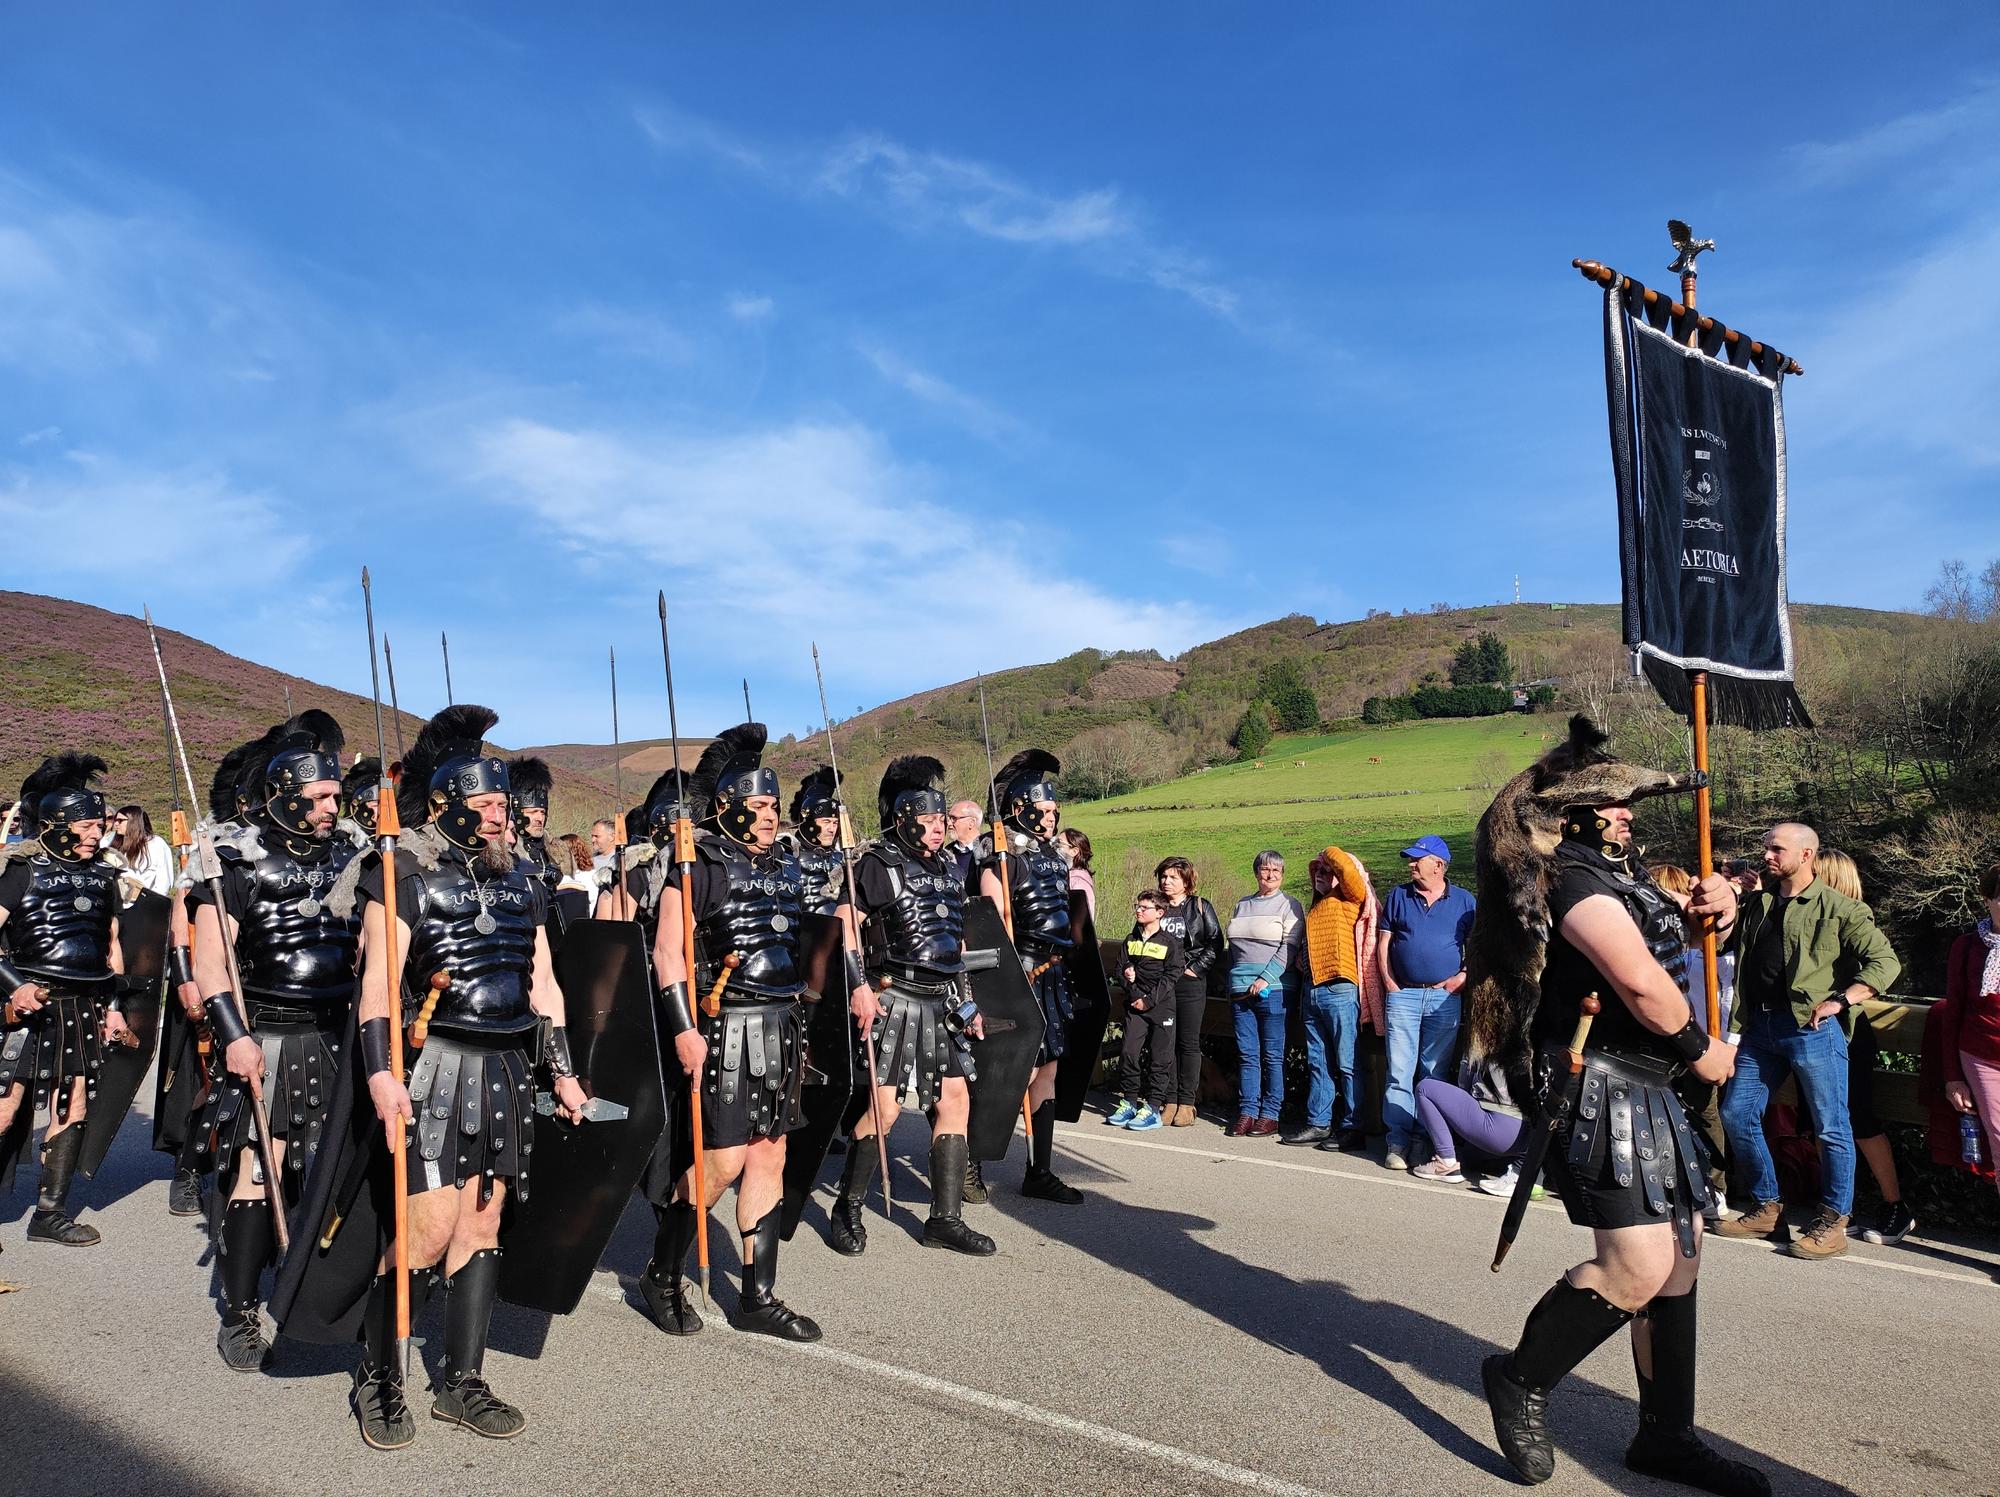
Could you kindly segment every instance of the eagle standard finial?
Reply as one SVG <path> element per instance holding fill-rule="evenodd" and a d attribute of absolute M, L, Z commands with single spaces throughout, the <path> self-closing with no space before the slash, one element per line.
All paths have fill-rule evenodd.
<path fill-rule="evenodd" d="M 1696 258 L 1700 252 L 1715 250 L 1716 246 L 1714 239 L 1695 239 L 1691 228 L 1683 221 L 1671 218 L 1668 222 L 1668 230 L 1673 244 L 1678 253 L 1675 262 L 1669 266 L 1669 272 L 1686 275 L 1697 274 Z"/>

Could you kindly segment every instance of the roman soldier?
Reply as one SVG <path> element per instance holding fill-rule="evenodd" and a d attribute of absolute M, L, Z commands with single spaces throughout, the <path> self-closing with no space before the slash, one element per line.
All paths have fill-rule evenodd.
<path fill-rule="evenodd" d="M 380 854 L 355 860 L 335 892 L 334 911 L 359 906 L 364 973 L 357 1007 L 359 1056 L 373 1113 L 386 1128 L 398 1117 L 412 1121 L 407 1170 L 412 1319 L 434 1276 L 448 1289 L 444 1345 L 431 1416 L 491 1438 L 510 1438 L 526 1426 L 523 1414 L 493 1393 L 482 1372 L 490 1318 L 499 1287 L 499 1235 L 509 1194 L 528 1200 L 537 1066 L 549 1080 L 555 1116 L 577 1122 L 587 1100 L 575 1074 L 545 929 L 545 889 L 509 848 L 510 786 L 507 763 L 482 747 L 498 716 L 484 707 L 458 704 L 431 718 L 406 756 L 397 805 L 405 826 L 395 863 L 397 970 L 390 970 Z M 396 1314 L 391 1245 L 384 1243 L 360 1322 L 366 1351 L 354 1375 L 353 1405 L 366 1443 L 383 1450 L 407 1445 L 416 1436 L 394 1351 Z M 307 1232 L 298 1269 L 288 1259 L 283 1309 L 319 1323 L 301 1334 L 345 1324 L 332 1283 L 315 1293 L 309 1287 L 314 1247 Z M 390 1070 L 389 982 L 397 982 L 418 1048 L 405 1086 Z M 324 1195 L 316 1180 L 309 1209 L 317 1209 Z M 327 1196 L 335 1216 L 350 1203 Z"/>
<path fill-rule="evenodd" d="M 27 1231 L 28 1240 L 85 1247 L 100 1242 L 98 1230 L 76 1221 L 67 1211 L 67 1197 L 84 1136 L 81 1125 L 95 1092 L 104 1043 L 129 1042 L 114 979 L 121 974 L 116 873 L 96 857 L 105 829 L 105 800 L 92 783 L 108 766 L 94 754 L 66 753 L 46 759 L 21 785 L 21 841 L 0 849 L 0 1184 L 8 1183 L 40 1115 L 45 1115 L 39 1195 Z"/>
<path fill-rule="evenodd" d="M 1466 955 L 1475 1047 L 1521 1077 L 1515 1096 L 1532 1094 L 1554 1122 L 1547 1169 L 1573 1222 L 1593 1229 L 1595 1255 L 1560 1278 L 1531 1311 L 1515 1350 L 1486 1358 L 1481 1373 L 1500 1449 L 1524 1482 L 1547 1481 L 1555 1466 L 1545 1413 L 1550 1390 L 1598 1345 L 1629 1325 L 1639 1386 L 1640 1428 L 1624 1457 L 1630 1470 L 1729 1496 L 1760 1497 L 1771 1490 L 1762 1472 L 1713 1451 L 1694 1431 L 1696 1364 L 1695 1293 L 1706 1191 L 1707 1150 L 1686 1117 L 1672 1083 L 1686 1069 L 1713 1085 L 1729 1079 L 1735 1054 L 1726 1040 L 1706 1034 L 1688 999 L 1681 914 L 1638 868 L 1630 842 L 1633 800 L 1693 788 L 1693 782 L 1619 762 L 1604 750 L 1605 734 L 1578 716 L 1567 740 L 1504 787 L 1479 824 L 1478 855 L 1481 900 Z M 1689 911 L 1729 929 L 1737 910 L 1733 887 L 1717 875 L 1698 884 Z M 1575 1074 L 1568 1054 L 1588 998 L 1600 1003 Z"/>
<path fill-rule="evenodd" d="M 508 761 L 509 779 L 513 794 L 515 847 L 531 875 L 544 883 L 552 947 L 559 947 L 562 933 L 562 913 L 555 894 L 564 874 L 547 846 L 547 823 L 553 780 L 548 764 L 537 756 L 520 756 Z"/>
<path fill-rule="evenodd" d="M 839 817 L 838 778 L 831 767 L 821 766 L 803 779 L 791 802 L 788 815 L 796 830 L 785 839 L 807 878 L 803 909 L 809 914 L 832 916 L 841 903 L 844 859 L 839 843 Z"/>
<path fill-rule="evenodd" d="M 222 1070 L 194 1126 L 194 1147 L 219 1176 L 210 1212 L 222 1292 L 218 1351 L 233 1370 L 251 1372 L 269 1363 L 260 1312 L 260 1280 L 276 1242 L 253 1120 L 252 1094 L 263 1101 L 286 1202 L 296 1204 L 325 1127 L 355 994 L 359 921 L 327 907 L 335 884 L 357 850 L 340 831 L 342 731 L 328 713 L 310 709 L 282 726 L 268 754 L 258 754 L 246 777 L 256 784 L 246 822 L 235 834 L 217 839 L 221 910 L 208 883 L 193 886 L 195 971 L 207 1023 L 222 1052 Z M 233 947 L 242 992 L 235 991 L 223 942 Z"/>
<path fill-rule="evenodd" d="M 1059 799 L 1052 777 L 1060 773 L 1060 762 L 1045 750 L 1029 749 L 1017 754 L 1002 767 L 993 783 L 995 802 L 1009 842 L 1003 859 L 987 842 L 980 890 L 1011 915 L 1011 934 L 1043 1012 L 1044 1035 L 1029 1089 L 1031 1128 L 1028 1164 L 1022 1187 L 1023 1195 L 1066 1204 L 1080 1203 L 1083 1194 L 1059 1179 L 1051 1168 L 1058 1063 L 1065 1054 L 1075 1003 L 1064 959 L 1078 943 L 1066 861 L 1056 843 L 1059 826 Z"/>
<path fill-rule="evenodd" d="M 642 1296 L 661 1329 L 680 1336 L 698 1331 L 703 1323 L 687 1300 L 684 1260 L 696 1237 L 696 1211 L 707 1211 L 734 1182 L 744 1265 L 738 1328 L 794 1341 L 816 1341 L 821 1328 L 775 1297 L 787 1132 L 802 1120 L 800 1097 L 805 1067 L 804 976 L 799 946 L 806 878 L 797 859 L 778 843 L 778 785 L 775 772 L 760 763 L 767 732 L 761 723 L 745 723 L 726 730 L 707 746 L 686 787 L 699 832 L 692 867 L 665 871 L 653 959 L 666 1031 L 682 1070 L 694 1080 L 703 1123 L 705 1201 L 695 1202 L 691 1168 L 666 1188 L 672 1172 L 656 1169 L 647 1186 L 659 1223 L 652 1260 L 641 1281 Z M 689 972 L 683 947 L 686 921 L 693 923 L 696 970 Z"/>
<path fill-rule="evenodd" d="M 622 847 L 622 873 L 609 867 L 599 873 L 604 885 L 595 902 L 595 919 L 635 921 L 640 925 L 644 947 L 650 955 L 657 937 L 660 903 L 669 866 L 663 855 L 677 811 L 676 785 L 684 777 L 672 768 L 656 778 L 644 801 L 626 813 L 625 822 L 630 839 Z"/>
<path fill-rule="evenodd" d="M 364 834 L 363 849 L 371 845 L 376 829 L 381 769 L 380 762 L 372 756 L 360 756 L 341 779 L 341 799 L 344 817 Z"/>
<path fill-rule="evenodd" d="M 866 1249 L 863 1203 L 879 1157 L 872 1141 L 878 1119 L 894 1119 L 910 1090 L 933 1119 L 929 1165 L 933 1204 L 924 1228 L 925 1243 L 978 1257 L 996 1252 L 993 1239 L 965 1225 L 961 1212 L 968 1167 L 969 1082 L 976 1076 L 971 1042 L 983 1037 L 983 1028 L 965 976 L 965 886 L 942 852 L 947 835 L 942 763 L 932 758 L 911 755 L 890 763 L 877 790 L 882 837 L 856 860 L 854 897 L 866 960 L 865 973 L 850 973 L 854 1018 L 876 1052 L 877 1095 L 862 1116 L 849 1146 L 838 1195 L 829 1212 L 829 1244 L 850 1257 Z"/>

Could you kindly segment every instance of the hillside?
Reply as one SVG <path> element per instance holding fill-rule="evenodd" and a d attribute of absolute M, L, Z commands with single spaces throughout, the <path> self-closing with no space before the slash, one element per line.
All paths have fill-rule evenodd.
<path fill-rule="evenodd" d="M 135 802 L 146 806 L 163 826 L 168 799 L 168 759 L 155 662 L 142 619 L 32 594 L 0 591 L 0 783 L 8 798 L 47 751 L 72 747 L 101 754 L 112 766 L 104 784 L 114 803 Z M 164 627 L 159 632 L 177 713 L 200 793 L 206 794 L 208 777 L 220 755 L 284 717 L 287 690 L 296 708 L 319 707 L 331 712 L 347 735 L 349 751 L 374 752 L 375 721 L 372 701 L 237 657 Z M 608 774 L 603 785 L 585 770 L 557 764 L 556 817 L 560 825 L 585 825 L 611 802 Z M 424 720 L 405 711 L 400 718 L 405 740 L 413 737 Z"/>
<path fill-rule="evenodd" d="M 1323 721 L 1336 727 L 1356 717 L 1367 697 L 1399 695 L 1446 671 L 1457 645 L 1486 630 L 1503 638 L 1518 678 L 1560 677 L 1567 696 L 1588 705 L 1626 679 L 1615 605 L 1520 604 L 1324 623 L 1294 614 L 1191 649 L 1171 661 L 1151 652 L 1080 651 L 1059 661 L 996 672 L 985 683 L 995 762 L 1028 745 L 1047 747 L 1064 759 L 1074 793 L 1158 782 L 1234 758 L 1228 739 L 1268 666 L 1290 663 L 1313 692 Z M 15 786 L 50 745 L 72 745 L 100 752 L 113 763 L 112 794 L 163 806 L 165 757 L 151 656 L 140 621 L 83 605 L 20 593 L 0 592 L 0 786 Z M 324 705 L 343 723 L 355 748 L 373 746 L 371 703 L 233 656 L 175 632 L 162 631 L 184 729 L 199 769 L 282 714 L 288 686 L 297 705 Z M 837 724 L 835 732 L 860 827 L 872 826 L 872 788 L 895 755 L 924 751 L 944 760 L 953 786 L 981 798 L 987 770 L 977 681 L 960 681 L 890 702 Z M 1810 703 L 1814 676 L 1864 673 L 1902 638 L 1935 626 L 1922 616 L 1818 605 L 1794 605 L 1803 690 Z M 604 744 L 566 743 L 535 748 L 557 770 L 556 828 L 580 830 L 612 805 L 612 749 Z M 623 745 L 623 797 L 629 805 L 672 760 L 669 744 L 654 738 Z M 768 756 L 788 784 L 822 759 L 822 745 L 785 737 Z M 683 764 L 692 765 L 704 741 L 690 737 L 681 743 Z M 1271 755 L 1297 757 L 1297 743 L 1287 738 Z M 419 720 L 404 713 L 406 736 Z"/>

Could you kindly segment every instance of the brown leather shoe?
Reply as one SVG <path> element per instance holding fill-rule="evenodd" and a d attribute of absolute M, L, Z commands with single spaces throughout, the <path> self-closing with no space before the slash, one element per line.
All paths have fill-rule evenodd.
<path fill-rule="evenodd" d="M 1760 1203 L 1756 1210 L 1720 1222 L 1715 1229 L 1718 1236 L 1743 1239 L 1781 1240 L 1785 1232 L 1782 1223 L 1783 1201 L 1774 1200 Z"/>
<path fill-rule="evenodd" d="M 1804 1232 L 1790 1242 L 1788 1250 L 1792 1256 L 1810 1260 L 1824 1259 L 1847 1253 L 1849 1241 L 1847 1229 L 1851 1217 L 1822 1207 Z"/>
<path fill-rule="evenodd" d="M 1224 1130 L 1226 1137 L 1251 1136 L 1258 1120 L 1253 1116 L 1246 1114 L 1241 1114 Z"/>
<path fill-rule="evenodd" d="M 1280 1130 L 1280 1126 L 1276 1119 L 1264 1119 L 1260 1118 L 1254 1122 L 1250 1129 L 1246 1130 L 1246 1136 L 1259 1137 L 1266 1137 L 1278 1134 Z"/>
<path fill-rule="evenodd" d="M 1197 1121 L 1196 1107 L 1192 1104 L 1175 1104 L 1169 1111 L 1168 1122 L 1171 1127 L 1192 1127 Z"/>

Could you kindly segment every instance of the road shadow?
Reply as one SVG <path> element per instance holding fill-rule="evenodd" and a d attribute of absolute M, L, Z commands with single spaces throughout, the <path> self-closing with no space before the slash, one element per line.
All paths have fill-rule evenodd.
<path fill-rule="evenodd" d="M 32 1385 L 0 1367 L 0 1426 L 9 1432 L 5 1441 L 7 1489 L 19 1492 L 76 1492 L 117 1489 L 166 1497 L 212 1497 L 219 1492 L 237 1490 L 207 1462 L 201 1470 L 168 1458 L 130 1437 L 129 1420 L 114 1422 L 84 1414 L 49 1390 Z"/>
<path fill-rule="evenodd" d="M 1479 1364 L 1501 1347 L 1441 1317 L 1393 1301 L 1364 1297 L 1339 1280 L 1299 1278 L 1232 1257 L 1202 1239 L 1219 1225 L 1206 1216 L 1118 1201 L 1091 1187 L 1120 1180 L 1117 1172 L 1070 1154 L 1061 1172 L 1088 1195 L 1081 1207 L 1064 1207 L 1028 1200 L 1018 1193 L 1018 1170 L 1002 1169 L 991 1203 L 1011 1220 L 1130 1274 L 1248 1336 L 1316 1364 L 1326 1376 L 1403 1418 L 1415 1432 L 1472 1468 L 1512 1484 L 1515 1479 L 1483 1426 L 1476 1436 L 1427 1405 L 1393 1374 L 1398 1366 L 1461 1389 L 1483 1406 Z M 1636 1476 L 1621 1464 L 1625 1432 L 1638 1429 L 1637 1401 L 1577 1377 L 1565 1382 L 1552 1400 L 1551 1417 L 1560 1459 L 1573 1461 L 1618 1491 L 1684 1491 Z M 1765 1471 L 1779 1491 L 1838 1497 L 1851 1489 L 1710 1433 L 1714 1446 Z M 1578 1437 L 1584 1426 L 1618 1432 L 1616 1449 Z M 1524 1317 L 1542 1287 L 1522 1284 L 1520 1309 Z"/>

